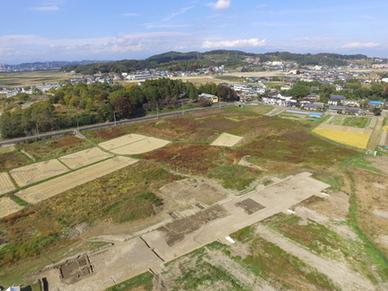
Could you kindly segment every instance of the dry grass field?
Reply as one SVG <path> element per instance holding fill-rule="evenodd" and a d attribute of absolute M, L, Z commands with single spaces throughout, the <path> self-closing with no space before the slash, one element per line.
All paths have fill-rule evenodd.
<path fill-rule="evenodd" d="M 22 187 L 42 181 L 65 173 L 69 171 L 66 167 L 57 160 L 53 158 L 53 160 L 44 161 L 42 162 L 36 163 L 22 167 L 11 170 L 10 173 L 12 177 L 18 185 L 18 186 Z"/>
<path fill-rule="evenodd" d="M 25 86 L 37 85 L 45 83 L 62 81 L 74 77 L 75 75 L 68 73 L 61 72 L 57 71 L 37 71 L 35 72 L 26 72 L 4 73 L 0 73 L 0 86 L 10 87 Z"/>
<path fill-rule="evenodd" d="M 111 157 L 113 157 L 113 155 L 103 151 L 97 147 L 93 147 L 95 148 L 88 149 L 68 155 L 60 157 L 59 160 L 62 162 L 71 169 L 75 170 L 76 169 L 107 159 Z"/>
<path fill-rule="evenodd" d="M 0 219 L 1 219 L 17 212 L 23 209 L 24 207 L 19 205 L 10 198 L 8 197 L 0 197 Z"/>
<path fill-rule="evenodd" d="M 86 140 L 83 140 L 71 135 L 66 135 L 64 136 L 56 137 L 48 139 L 33 142 L 29 143 L 20 144 L 16 146 L 18 150 L 23 150 L 34 158 L 38 161 L 42 161 L 56 158 L 76 152 L 89 148 L 94 145 Z"/>
<path fill-rule="evenodd" d="M 164 140 L 152 137 L 145 136 L 136 134 L 130 134 L 114 139 L 110 140 L 106 142 L 100 143 L 99 146 L 113 153 L 121 155 L 134 155 L 146 153 L 163 147 L 171 142 Z"/>
<path fill-rule="evenodd" d="M 2 195 L 12 191 L 16 189 L 15 185 L 14 184 L 8 174 L 9 173 L 0 173 L 0 195 Z"/>
<path fill-rule="evenodd" d="M 211 143 L 212 146 L 228 147 L 232 147 L 239 143 L 243 138 L 239 136 L 234 135 L 227 133 L 222 133 L 216 140 Z"/>
<path fill-rule="evenodd" d="M 366 149 L 368 145 L 369 140 L 372 133 L 372 129 L 356 128 L 344 126 L 340 126 L 327 124 L 323 124 L 314 129 L 314 132 L 324 137 L 339 143 L 351 146 L 357 148 L 362 149 Z"/>
<path fill-rule="evenodd" d="M 137 162 L 137 160 L 123 157 L 116 157 L 81 169 L 51 180 L 42 183 L 23 190 L 17 193 L 16 196 L 32 204 L 35 204 L 71 189 L 109 174 L 113 172 L 133 164 Z"/>

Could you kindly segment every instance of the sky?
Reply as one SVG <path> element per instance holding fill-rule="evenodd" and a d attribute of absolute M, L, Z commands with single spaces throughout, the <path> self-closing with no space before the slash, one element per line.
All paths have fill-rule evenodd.
<path fill-rule="evenodd" d="M 168 51 L 206 51 L 216 49 L 236 49 L 251 52 L 287 51 L 304 53 L 331 52 L 347 54 L 362 53 L 372 56 L 388 57 L 388 0 L 179 0 L 4 0 L 0 0 L 0 63 L 14 64 L 22 62 L 47 61 L 139 59 Z"/>

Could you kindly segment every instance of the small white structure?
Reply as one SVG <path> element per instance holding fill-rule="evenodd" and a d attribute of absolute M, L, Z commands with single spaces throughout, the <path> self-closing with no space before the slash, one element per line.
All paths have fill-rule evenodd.
<path fill-rule="evenodd" d="M 199 97 L 201 99 L 205 99 L 211 101 L 213 103 L 218 103 L 219 101 L 219 97 L 215 95 L 204 93 L 200 94 Z"/>

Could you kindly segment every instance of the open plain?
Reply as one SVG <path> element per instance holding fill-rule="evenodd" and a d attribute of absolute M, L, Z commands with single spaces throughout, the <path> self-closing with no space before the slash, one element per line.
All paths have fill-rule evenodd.
<path fill-rule="evenodd" d="M 144 122 L 131 125 L 83 132 L 85 140 L 63 145 L 54 157 L 69 167 L 68 172 L 4 195 L 7 200 L 1 208 L 4 214 L 0 222 L 3 237 L 0 243 L 0 283 L 7 284 L 17 281 L 28 283 L 45 276 L 53 290 L 105 290 L 122 290 L 118 286 L 145 289 L 208 290 L 212 285 L 221 290 L 289 289 L 300 290 L 375 290 L 383 290 L 387 281 L 386 209 L 388 201 L 384 190 L 388 189 L 384 156 L 369 157 L 352 148 L 322 139 L 312 132 L 320 121 L 291 120 L 276 116 L 265 116 L 272 108 L 253 106 L 247 108 L 227 108 L 210 112 Z M 244 142 L 231 146 L 212 146 L 222 132 L 243 138 Z M 39 145 L 34 143 L 23 146 L 27 151 L 39 153 Z M 364 121 L 345 121 L 358 124 L 359 130 L 370 130 Z M 61 279 L 60 268 L 77 277 Z M 78 259 L 87 262 L 84 273 L 76 263 Z M 338 275 L 328 270 L 339 269 Z M 371 197 L 370 184 L 375 188 Z M 126 155 L 136 155 L 136 160 L 131 158 Z M 99 144 L 94 149 L 89 144 Z"/>

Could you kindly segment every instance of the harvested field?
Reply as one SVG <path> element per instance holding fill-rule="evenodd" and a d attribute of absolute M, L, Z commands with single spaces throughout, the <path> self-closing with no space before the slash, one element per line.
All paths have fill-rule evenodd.
<path fill-rule="evenodd" d="M 47 199 L 71 189 L 88 182 L 106 175 L 123 168 L 133 164 L 137 162 L 137 160 L 123 157 L 116 157 L 106 161 L 90 166 L 68 174 L 20 191 L 16 195 L 29 203 L 34 204 Z"/>
<path fill-rule="evenodd" d="M 210 145 L 214 146 L 227 147 L 232 147 L 239 143 L 243 138 L 239 136 L 234 135 L 227 133 L 223 133 Z"/>
<path fill-rule="evenodd" d="M 135 134 L 129 134 L 106 142 L 104 142 L 99 144 L 99 146 L 113 153 L 121 155 L 135 155 L 149 152 L 163 147 L 171 142 L 164 140 L 146 136 Z"/>
<path fill-rule="evenodd" d="M 67 166 L 72 169 L 76 169 L 107 159 L 111 157 L 113 157 L 113 155 L 103 151 L 97 147 L 92 148 L 83 151 L 78 152 L 59 158 L 60 162 L 61 161 Z"/>
<path fill-rule="evenodd" d="M 22 187 L 42 181 L 65 173 L 69 171 L 64 165 L 54 158 L 53 160 L 46 161 L 32 164 L 27 166 L 22 167 L 11 170 L 10 173 L 12 177 L 19 186 Z"/>
<path fill-rule="evenodd" d="M 7 173 L 0 173 L 0 195 L 10 192 L 16 189 L 16 188 L 11 179 Z"/>
<path fill-rule="evenodd" d="M 365 129 L 333 125 L 323 124 L 314 129 L 314 132 L 324 137 L 339 143 L 343 144 L 362 149 L 366 149 L 371 135 L 373 130 L 369 129 Z"/>
<path fill-rule="evenodd" d="M 23 209 L 23 208 L 24 207 L 19 205 L 10 198 L 8 197 L 0 197 L 0 219 L 6 217 L 19 211 Z"/>

